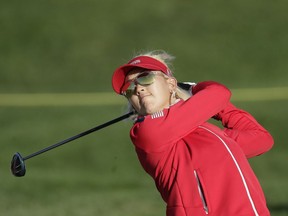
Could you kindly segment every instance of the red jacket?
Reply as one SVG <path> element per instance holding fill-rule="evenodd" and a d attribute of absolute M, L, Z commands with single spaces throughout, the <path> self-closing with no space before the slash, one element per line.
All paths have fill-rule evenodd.
<path fill-rule="evenodd" d="M 260 185 L 248 162 L 247 158 L 262 154 L 270 149 L 273 144 L 273 138 L 250 114 L 233 106 L 230 102 L 230 91 L 223 85 L 213 82 L 203 82 L 196 85 L 193 89 L 193 96 L 186 101 L 180 101 L 169 108 L 157 113 L 139 118 L 130 131 L 130 135 L 133 142 L 140 162 L 147 173 L 151 175 L 163 199 L 167 204 L 167 216 L 198 216 L 202 215 L 225 216 L 250 216 L 255 215 L 266 216 L 270 215 L 266 205 L 265 198 Z M 222 122 L 225 129 L 223 130 L 207 122 L 213 116 Z"/>

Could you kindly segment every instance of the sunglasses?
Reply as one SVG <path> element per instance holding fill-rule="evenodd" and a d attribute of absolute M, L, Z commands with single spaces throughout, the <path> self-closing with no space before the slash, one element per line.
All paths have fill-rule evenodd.
<path fill-rule="evenodd" d="M 139 84 L 142 86 L 147 86 L 153 84 L 155 80 L 155 76 L 161 74 L 162 74 L 162 72 L 156 71 L 145 71 L 141 73 L 138 76 L 131 80 L 128 80 L 124 85 L 122 89 L 122 95 L 123 95 L 128 98 L 129 98 L 135 93 L 136 85 Z"/>

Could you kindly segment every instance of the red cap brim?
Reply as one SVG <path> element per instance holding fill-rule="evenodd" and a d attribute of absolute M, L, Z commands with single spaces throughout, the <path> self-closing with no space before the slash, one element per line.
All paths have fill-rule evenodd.
<path fill-rule="evenodd" d="M 127 64 L 121 66 L 114 71 L 112 78 L 112 86 L 114 91 L 118 94 L 122 94 L 121 90 L 125 83 L 125 78 L 128 72 L 135 68 L 140 68 L 150 70 L 154 70 L 161 71 L 166 74 L 168 75 L 170 73 L 168 68 L 165 64 L 158 60 L 152 57 L 146 56 L 138 56 L 129 61 Z"/>

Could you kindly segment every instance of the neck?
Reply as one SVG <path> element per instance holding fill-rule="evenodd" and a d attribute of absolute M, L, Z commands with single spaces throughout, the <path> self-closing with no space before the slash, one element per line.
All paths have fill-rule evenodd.
<path fill-rule="evenodd" d="M 180 100 L 175 97 L 175 94 L 171 94 L 170 99 L 169 106 L 171 106 L 178 102 Z"/>

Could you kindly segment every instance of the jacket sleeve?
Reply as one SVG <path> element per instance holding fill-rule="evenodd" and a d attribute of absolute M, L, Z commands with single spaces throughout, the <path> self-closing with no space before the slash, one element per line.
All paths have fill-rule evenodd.
<path fill-rule="evenodd" d="M 197 83 L 193 90 L 193 97 L 191 97 L 187 100 L 176 104 L 167 109 L 163 110 L 163 117 L 157 118 L 153 118 L 153 115 L 146 116 L 144 121 L 135 124 L 130 131 L 130 135 L 133 142 L 136 146 L 146 151 L 160 152 L 168 147 L 166 146 L 174 143 L 194 130 L 199 125 L 204 123 L 217 113 L 225 108 L 230 99 L 231 93 L 226 87 L 218 83 L 210 81 Z"/>
<path fill-rule="evenodd" d="M 230 137 L 236 141 L 241 147 L 245 154 L 247 158 L 253 157 L 264 153 L 271 149 L 273 145 L 274 141 L 272 137 L 269 132 L 258 123 L 252 115 L 245 111 L 237 108 L 232 103 L 228 103 L 227 107 L 217 114 L 214 118 L 218 120 L 221 120 L 224 127 L 224 132 Z"/>

